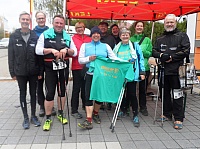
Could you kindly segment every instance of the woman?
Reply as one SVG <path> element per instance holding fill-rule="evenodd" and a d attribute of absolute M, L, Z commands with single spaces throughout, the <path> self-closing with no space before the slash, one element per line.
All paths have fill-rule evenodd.
<path fill-rule="evenodd" d="M 150 39 L 143 34 L 144 28 L 144 22 L 140 21 L 136 21 L 134 25 L 135 29 L 135 34 L 129 39 L 133 42 L 135 42 L 139 43 L 140 46 L 144 57 L 145 73 L 146 75 L 145 80 L 139 82 L 139 101 L 140 111 L 144 116 L 148 116 L 148 113 L 146 103 L 146 93 L 148 84 L 148 80 L 150 73 L 150 67 L 148 63 L 148 61 L 152 54 L 152 44 Z"/>
<path fill-rule="evenodd" d="M 117 59 L 111 48 L 108 44 L 102 43 L 100 41 L 101 36 L 101 32 L 99 28 L 96 26 L 91 29 L 91 35 L 92 41 L 89 43 L 83 43 L 80 50 L 79 57 L 78 59 L 80 64 L 86 64 L 86 67 L 89 68 L 90 64 L 90 62 L 95 60 L 96 58 L 96 56 L 108 57 L 112 59 Z M 85 79 L 86 79 L 85 89 L 86 93 L 85 105 L 86 111 L 86 119 L 83 123 L 79 123 L 78 126 L 84 129 L 91 129 L 93 128 L 92 123 L 92 117 L 94 121 L 94 122 L 98 124 L 102 123 L 98 113 L 101 106 L 101 102 L 95 101 L 94 108 L 93 105 L 93 101 L 91 100 L 89 100 L 90 94 L 91 85 L 92 83 L 93 73 L 87 71 Z"/>
<path fill-rule="evenodd" d="M 77 55 L 76 57 L 72 57 L 72 65 L 71 70 L 72 68 L 73 82 L 73 86 L 71 102 L 72 109 L 71 114 L 74 117 L 78 119 L 82 118 L 82 115 L 78 112 L 79 102 L 79 94 L 81 89 L 82 108 L 83 107 L 84 109 L 85 105 L 85 82 L 83 72 L 84 74 L 84 65 L 79 64 L 78 60 L 78 56 L 80 51 L 80 48 L 83 43 L 91 42 L 91 38 L 88 36 L 84 34 L 85 28 L 85 26 L 83 22 L 77 22 L 75 25 L 75 29 L 77 33 L 73 35 L 72 39 L 73 39 L 75 46 L 76 44 L 77 51 Z"/>
<path fill-rule="evenodd" d="M 119 34 L 121 41 L 116 46 L 113 51 L 116 55 L 117 57 L 122 59 L 124 60 L 128 60 L 134 63 L 135 73 L 135 78 L 133 82 L 128 82 L 126 85 L 126 92 L 124 97 L 127 97 L 122 99 L 121 112 L 124 116 L 127 112 L 128 107 L 129 109 L 129 101 L 131 102 L 133 114 L 133 122 L 135 127 L 139 127 L 140 123 L 139 124 L 138 111 L 138 103 L 136 95 L 136 81 L 143 80 L 145 79 L 145 75 L 144 60 L 142 52 L 139 45 L 136 43 L 132 43 L 130 40 L 131 31 L 126 28 L 122 28 L 119 33 Z"/>

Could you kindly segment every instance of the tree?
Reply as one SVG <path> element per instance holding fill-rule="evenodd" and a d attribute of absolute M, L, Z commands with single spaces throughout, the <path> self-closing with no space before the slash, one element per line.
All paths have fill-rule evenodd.
<path fill-rule="evenodd" d="M 50 23 L 54 15 L 58 14 L 62 14 L 63 10 L 63 0 L 35 0 L 34 2 L 34 6 L 36 10 L 43 10 L 47 13 L 49 18 L 49 21 Z"/>

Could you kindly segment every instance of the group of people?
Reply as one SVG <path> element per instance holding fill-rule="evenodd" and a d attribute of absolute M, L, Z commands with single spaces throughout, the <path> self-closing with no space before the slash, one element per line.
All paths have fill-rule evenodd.
<path fill-rule="evenodd" d="M 65 25 L 65 18 L 61 15 L 55 15 L 53 19 L 53 28 L 48 28 L 45 24 L 46 20 L 46 16 L 44 12 L 40 11 L 35 14 L 37 25 L 33 30 L 28 29 L 31 21 L 30 13 L 22 12 L 19 17 L 21 27 L 11 34 L 8 49 L 8 57 L 9 69 L 11 77 L 18 82 L 20 94 L 20 103 L 24 118 L 22 125 L 24 129 L 29 129 L 30 125 L 30 120 L 36 126 L 40 126 L 41 124 L 36 115 L 36 97 L 40 106 L 39 117 L 47 116 L 43 126 L 44 131 L 50 130 L 52 122 L 51 116 L 56 114 L 54 106 L 54 99 L 56 88 L 58 93 L 57 102 L 58 107 L 57 118 L 63 124 L 67 124 L 68 120 L 64 117 L 63 112 L 67 95 L 66 88 L 68 82 L 69 70 L 69 58 L 73 58 L 71 67 L 73 78 L 73 84 L 71 102 L 71 114 L 75 119 L 80 119 L 84 116 L 78 111 L 79 105 L 79 94 L 81 91 L 82 107 L 86 113 L 86 119 L 82 123 L 78 123 L 79 127 L 85 129 L 93 129 L 92 120 L 97 124 L 101 123 L 99 112 L 102 102 L 90 100 L 90 93 L 93 76 L 93 72 L 88 71 L 91 62 L 95 60 L 99 56 L 116 60 L 123 60 L 132 63 L 135 74 L 133 81 L 126 84 L 125 91 L 120 109 L 119 116 L 126 116 L 131 104 L 133 115 L 132 121 L 135 127 L 139 127 L 140 123 L 138 113 L 141 112 L 144 116 L 148 116 L 148 112 L 146 102 L 146 94 L 150 72 L 150 68 L 148 61 L 151 56 L 159 59 L 160 65 L 165 66 L 164 89 L 164 99 L 162 99 L 164 104 L 164 113 L 158 120 L 171 120 L 174 116 L 174 129 L 182 129 L 183 115 L 183 96 L 174 96 L 181 93 L 178 73 L 178 67 L 182 64 L 185 57 L 189 55 L 190 47 L 189 39 L 187 35 L 177 30 L 176 25 L 176 16 L 172 14 L 167 15 L 164 21 L 164 25 L 165 31 L 162 36 L 158 37 L 153 48 L 150 39 L 143 34 L 145 22 L 141 21 L 136 21 L 133 26 L 136 33 L 131 37 L 131 31 L 125 27 L 119 28 L 117 24 L 113 24 L 110 28 L 113 34 L 108 33 L 109 24 L 103 21 L 91 29 L 90 37 L 84 34 L 85 26 L 83 22 L 76 22 L 75 27 L 76 32 L 72 37 L 64 31 Z M 31 117 L 29 121 L 26 98 L 27 86 L 27 82 L 29 82 L 29 86 L 31 105 Z M 139 105 L 136 93 L 137 82 L 139 82 Z M 108 110 L 112 109 L 111 103 L 107 103 Z M 44 79 L 45 81 L 46 96 L 43 89 Z M 171 89 L 173 94 L 174 98 L 171 99 Z"/>

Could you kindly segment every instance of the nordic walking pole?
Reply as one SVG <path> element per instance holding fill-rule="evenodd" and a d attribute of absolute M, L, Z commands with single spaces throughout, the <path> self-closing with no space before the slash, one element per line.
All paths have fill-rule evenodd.
<path fill-rule="evenodd" d="M 62 140 L 65 140 L 65 135 L 63 121 L 63 111 L 62 106 L 61 93 L 61 85 L 59 71 L 60 67 L 59 69 L 59 64 L 56 60 L 55 62 L 56 66 L 57 66 L 57 70 L 58 82 L 57 83 L 58 95 L 60 98 L 59 97 L 60 101 L 61 114 L 62 120 L 62 124 L 61 122 L 63 131 L 62 136 Z"/>
<path fill-rule="evenodd" d="M 71 128 L 70 118 L 69 111 L 69 104 L 68 100 L 69 102 L 67 91 L 67 87 L 65 82 L 65 90 L 66 94 L 67 106 L 68 119 L 69 123 L 69 137 L 72 137 Z M 66 74 L 64 69 L 64 79 L 65 77 L 66 78 Z M 68 68 L 67 67 L 67 69 L 68 69 Z M 67 75 L 67 77 L 68 77 L 68 76 Z M 65 79 L 65 80 L 66 80 L 66 79 Z"/>
<path fill-rule="evenodd" d="M 114 132 L 114 130 L 117 118 L 120 108 L 124 93 L 125 87 L 127 82 L 126 78 L 123 84 L 123 87 L 122 87 L 118 100 L 119 98 L 117 105 L 117 106 L 114 113 L 112 121 L 110 128 L 111 130 L 112 128 L 111 132 Z"/>

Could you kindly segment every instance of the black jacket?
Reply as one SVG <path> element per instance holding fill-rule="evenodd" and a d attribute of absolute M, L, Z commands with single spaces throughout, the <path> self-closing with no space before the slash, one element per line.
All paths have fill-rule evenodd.
<path fill-rule="evenodd" d="M 163 53 L 171 54 L 169 55 L 172 57 L 172 61 L 168 63 L 165 62 L 164 65 L 165 75 L 178 75 L 178 70 L 180 65 L 182 65 L 184 61 L 183 61 L 185 57 L 189 55 L 190 51 L 190 42 L 188 37 L 186 33 L 182 33 L 176 29 L 174 31 L 170 32 L 164 32 L 163 35 L 162 35 L 156 39 L 153 49 L 153 54 L 152 52 L 153 57 L 158 58 L 160 58 L 160 54 Z"/>
<path fill-rule="evenodd" d="M 38 36 L 32 31 L 30 31 L 30 36 L 27 42 L 27 44 L 22 37 L 20 30 L 21 29 L 16 29 L 15 32 L 10 35 L 9 43 L 8 48 L 8 58 L 9 70 L 11 77 L 18 76 L 40 75 L 42 75 L 42 70 L 40 70 L 39 65 L 39 58 L 35 53 L 35 49 L 37 42 Z"/>
<path fill-rule="evenodd" d="M 115 46 L 116 42 L 115 43 L 115 39 L 112 35 L 106 34 L 105 36 L 101 36 L 100 42 L 101 41 L 103 43 L 107 43 L 111 48 L 113 50 Z"/>

